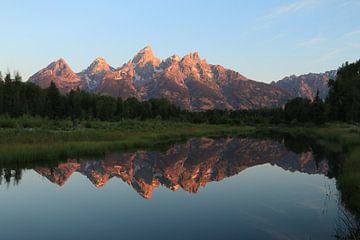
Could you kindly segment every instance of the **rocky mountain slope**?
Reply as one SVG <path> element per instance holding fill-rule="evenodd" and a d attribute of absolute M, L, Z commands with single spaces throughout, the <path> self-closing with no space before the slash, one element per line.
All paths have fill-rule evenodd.
<path fill-rule="evenodd" d="M 53 62 L 49 66 L 33 75 L 29 80 L 44 88 L 48 87 L 53 80 L 63 94 L 74 88 L 125 99 L 129 97 L 135 97 L 141 100 L 146 100 L 152 98 L 166 98 L 183 108 L 197 111 L 217 108 L 224 109 L 251 109 L 282 106 L 291 96 L 287 91 L 279 87 L 264 83 L 253 81 L 238 73 L 218 65 L 209 64 L 196 53 L 192 53 L 182 57 L 174 55 L 162 61 L 153 55 L 152 47 L 145 47 L 134 56 L 130 61 L 118 68 L 113 68 L 102 58 L 98 58 L 86 69 L 76 75 L 63 59 Z"/>
<path fill-rule="evenodd" d="M 84 70 L 78 74 L 81 78 L 88 91 L 92 92 L 96 91 L 97 88 L 99 84 L 105 75 L 109 72 L 115 71 L 114 70 L 114 68 L 113 68 L 108 64 L 104 58 L 98 57 L 91 64 L 86 70 Z"/>
<path fill-rule="evenodd" d="M 328 174 L 329 167 L 326 161 L 316 161 L 311 151 L 297 154 L 286 149 L 284 145 L 278 142 L 269 140 L 243 139 L 236 138 L 218 139 L 203 138 L 201 139 L 192 139 L 184 144 L 176 144 L 165 152 L 141 151 L 130 153 L 116 153 L 108 155 L 102 160 L 83 160 L 79 161 L 71 160 L 51 168 L 36 168 L 35 171 L 59 186 L 63 186 L 72 173 L 78 172 L 85 176 L 98 188 L 102 187 L 112 178 L 118 178 L 130 185 L 138 194 L 147 199 L 151 198 L 154 189 L 163 186 L 173 191 L 180 189 L 193 193 L 199 192 L 200 187 L 205 187 L 207 183 L 214 181 L 220 181 L 228 177 L 238 174 L 247 168 L 263 164 L 275 165 L 289 171 L 297 171 L 312 174 Z"/>
<path fill-rule="evenodd" d="M 292 96 L 297 97 L 309 98 L 309 99 L 313 100 L 316 95 L 317 90 L 319 90 L 319 94 L 320 98 L 325 99 L 328 93 L 329 88 L 328 87 L 328 83 L 329 79 L 336 79 L 336 70 L 331 70 L 333 71 L 328 71 L 324 73 L 311 73 L 298 76 L 294 75 L 286 77 L 276 82 L 272 82 L 271 85 L 280 87 L 289 92 Z"/>
<path fill-rule="evenodd" d="M 52 80 L 56 84 L 60 91 L 60 92 L 64 93 L 68 92 L 72 89 L 76 89 L 78 88 L 83 89 L 87 88 L 85 83 L 78 74 L 74 73 L 70 67 L 65 61 L 64 59 L 60 59 L 57 61 L 52 63 L 29 78 L 28 82 L 32 82 L 43 88 L 49 87 Z"/>

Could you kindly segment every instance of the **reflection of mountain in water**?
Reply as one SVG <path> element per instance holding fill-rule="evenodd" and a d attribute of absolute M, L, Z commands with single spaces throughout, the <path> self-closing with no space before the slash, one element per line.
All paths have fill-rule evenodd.
<path fill-rule="evenodd" d="M 70 160 L 66 163 L 62 163 L 54 168 L 36 168 L 35 171 L 49 179 L 50 181 L 62 186 L 74 171 L 84 174 L 96 187 L 103 187 L 111 177 L 120 178 L 129 184 L 142 196 L 147 199 L 151 198 L 154 189 L 162 185 L 174 191 L 181 188 L 186 191 L 196 193 L 200 186 L 205 186 L 208 182 L 221 180 L 227 177 L 235 175 L 249 167 L 267 163 L 278 166 L 286 170 L 303 172 L 310 174 L 327 174 L 329 169 L 326 161 L 316 162 L 311 151 L 297 154 L 286 149 L 284 145 L 272 140 L 242 139 L 236 138 L 218 139 L 201 138 L 203 139 L 192 139 L 184 144 L 177 144 L 164 153 L 151 151 L 140 151 L 133 153 L 122 153 L 110 154 L 100 161 L 88 160 L 76 161 Z"/>

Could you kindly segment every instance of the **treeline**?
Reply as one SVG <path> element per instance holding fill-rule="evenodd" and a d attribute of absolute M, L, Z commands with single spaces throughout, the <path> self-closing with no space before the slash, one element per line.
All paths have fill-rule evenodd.
<path fill-rule="evenodd" d="M 49 88 L 43 89 L 33 83 L 21 81 L 21 78 L 17 73 L 13 79 L 10 74 L 6 74 L 4 80 L 0 75 L 0 114 L 16 118 L 25 115 L 46 117 L 50 119 L 96 119 L 110 121 L 125 119 L 138 119 L 143 120 L 153 118 L 160 118 L 166 120 L 173 118 L 180 118 L 181 112 L 180 108 L 172 104 L 167 99 L 153 99 L 141 102 L 134 98 L 129 98 L 123 101 L 121 98 L 115 98 L 108 96 L 97 95 L 78 90 L 72 91 L 65 95 L 60 94 L 59 90 L 52 81 Z"/>
<path fill-rule="evenodd" d="M 297 98 L 290 100 L 283 108 L 273 109 L 243 110 L 211 110 L 200 112 L 191 112 L 180 108 L 165 99 L 151 99 L 147 101 L 140 101 L 136 98 L 124 99 L 94 94 L 78 90 L 74 90 L 65 95 L 61 95 L 55 84 L 51 83 L 49 88 L 43 89 L 33 83 L 22 82 L 19 74 L 15 74 L 13 79 L 9 73 L 3 78 L 0 72 L 0 115 L 5 115 L 16 118 L 24 115 L 45 117 L 51 119 L 71 119 L 75 125 L 77 120 L 88 119 L 96 119 L 104 121 L 119 121 L 125 119 L 136 119 L 140 120 L 153 119 L 170 120 L 197 123 L 224 124 L 254 124 L 265 123 L 269 124 L 292 123 L 310 123 L 321 124 L 328 121 L 336 121 L 359 122 L 360 118 L 360 60 L 355 63 L 346 63 L 337 71 L 337 79 L 329 82 L 329 95 L 323 102 L 318 93 L 313 101 L 307 99 Z"/>

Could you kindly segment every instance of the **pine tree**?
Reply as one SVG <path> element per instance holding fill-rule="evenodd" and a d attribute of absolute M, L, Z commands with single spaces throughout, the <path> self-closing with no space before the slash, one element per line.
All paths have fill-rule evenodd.
<path fill-rule="evenodd" d="M 317 124 L 323 124 L 325 121 L 325 106 L 322 100 L 319 96 L 319 90 L 317 90 L 316 96 L 314 100 L 311 104 L 311 113 L 312 121 Z"/>
<path fill-rule="evenodd" d="M 360 121 L 360 93 L 359 95 L 360 87 L 360 59 L 356 62 L 350 64 L 346 62 L 342 67 L 338 69 L 337 74 L 336 80 L 329 81 L 329 94 L 326 103 L 329 109 L 329 115 L 332 120 L 345 121 Z"/>
<path fill-rule="evenodd" d="M 124 111 L 123 102 L 122 98 L 117 98 L 117 104 L 116 111 L 115 116 L 116 114 L 117 119 L 122 120 L 123 120 L 124 116 L 124 112 L 122 111 Z"/>
<path fill-rule="evenodd" d="M 4 79 L 4 85 L 3 92 L 4 90 L 3 99 L 3 111 L 5 114 L 9 114 L 12 108 L 12 93 L 12 81 L 10 73 L 7 73 Z"/>
<path fill-rule="evenodd" d="M 117 109 L 117 104 L 116 100 L 112 97 L 108 96 L 98 96 L 96 102 L 96 117 L 101 120 L 109 120 L 113 119 L 115 113 Z"/>
<path fill-rule="evenodd" d="M 3 76 L 0 70 L 0 114 L 3 114 L 4 112 L 3 106 L 4 92 L 4 83 Z"/>
<path fill-rule="evenodd" d="M 21 102 L 20 96 L 22 84 L 21 83 L 21 77 L 18 71 L 15 74 L 14 80 L 11 85 L 12 85 L 12 108 L 10 113 L 12 117 L 13 116 L 18 117 L 22 115 L 23 113 L 23 105 Z"/>
<path fill-rule="evenodd" d="M 54 82 L 52 81 L 48 89 L 47 90 L 47 114 L 49 118 L 54 119 L 59 118 L 62 114 L 61 98 L 60 93 Z"/>

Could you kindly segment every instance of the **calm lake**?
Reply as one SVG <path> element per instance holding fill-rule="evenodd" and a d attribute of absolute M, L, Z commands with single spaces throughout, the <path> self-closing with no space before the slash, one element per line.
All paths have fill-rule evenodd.
<path fill-rule="evenodd" d="M 283 139 L 277 140 L 241 138 L 222 138 L 218 139 L 203 138 L 190 140 L 184 143 L 176 143 L 162 150 L 141 150 L 123 153 L 113 153 L 101 158 L 70 159 L 58 163 L 26 166 L 2 168 L 0 191 L 0 239 L 180 239 L 334 239 L 344 210 L 341 205 L 331 162 L 321 150 L 317 150 L 301 141 L 294 141 L 285 143 Z"/>

